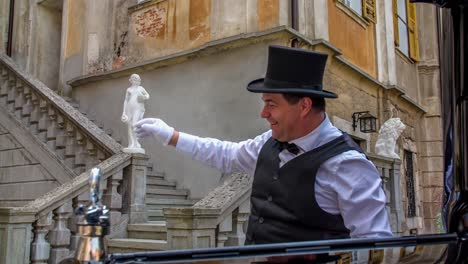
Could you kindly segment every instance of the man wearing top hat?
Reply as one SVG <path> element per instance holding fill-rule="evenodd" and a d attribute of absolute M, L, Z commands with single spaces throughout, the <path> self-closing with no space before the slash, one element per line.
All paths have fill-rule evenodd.
<path fill-rule="evenodd" d="M 178 150 L 190 154 L 193 158 L 227 173 L 236 172 L 244 172 L 254 177 L 251 198 L 251 210 L 245 244 L 257 244 L 356 237 L 379 237 L 392 236 L 385 207 L 386 198 L 382 188 L 380 176 L 376 168 L 348 136 L 332 125 L 325 111 L 325 98 L 337 98 L 336 94 L 322 89 L 322 81 L 327 58 L 326 54 L 300 49 L 277 46 L 269 46 L 267 77 L 251 81 L 246 88 L 251 92 L 261 93 L 264 106 L 260 115 L 269 122 L 271 129 L 255 138 L 236 143 L 209 138 L 203 138 L 176 131 L 162 120 L 155 118 L 144 118 L 135 125 L 135 130 L 139 138 L 151 136 L 163 144 L 175 146 Z"/>

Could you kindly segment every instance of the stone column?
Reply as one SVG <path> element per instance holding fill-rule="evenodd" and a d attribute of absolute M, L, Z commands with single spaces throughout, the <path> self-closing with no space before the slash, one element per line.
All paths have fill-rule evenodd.
<path fill-rule="evenodd" d="M 390 173 L 391 191 L 392 195 L 391 206 L 395 213 L 396 217 L 396 228 L 394 231 L 397 235 L 401 235 L 403 231 L 402 224 L 404 224 L 405 218 L 404 213 L 406 213 L 402 210 L 401 191 L 401 178 L 400 171 L 401 161 L 397 159 L 394 159 Z"/>
<path fill-rule="evenodd" d="M 17 212 L 10 208 L 0 208 L 0 263 L 30 263 L 30 253 L 32 238 L 32 223 L 35 221 L 34 212 Z"/>
<path fill-rule="evenodd" d="M 166 217 L 167 241 L 168 248 L 173 249 L 207 248 L 216 247 L 216 240 L 215 236 L 216 232 L 216 223 L 217 215 L 215 212 L 211 213 L 206 209 L 182 208 L 164 208 L 164 216 Z"/>
<path fill-rule="evenodd" d="M 143 223 L 147 221 L 147 216 L 145 207 L 146 193 L 146 175 L 148 160 L 148 156 L 141 154 L 132 154 L 131 165 L 124 169 L 123 181 L 123 195 L 124 199 L 123 210 L 124 212 L 129 214 L 129 224 L 139 223 Z"/>

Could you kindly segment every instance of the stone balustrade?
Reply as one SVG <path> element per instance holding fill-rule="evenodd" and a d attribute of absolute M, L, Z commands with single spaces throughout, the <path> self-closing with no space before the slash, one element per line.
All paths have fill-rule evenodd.
<path fill-rule="evenodd" d="M 243 245 L 245 238 L 246 224 L 250 208 L 250 203 L 251 177 L 244 174 L 232 174 L 224 183 L 213 190 L 205 197 L 189 208 L 163 208 L 166 219 L 167 235 L 168 248 L 174 249 L 201 248 L 212 247 L 218 247 L 239 245 Z"/>
<path fill-rule="evenodd" d="M 4 114 L 15 120 L 19 126 L 27 130 L 41 142 L 52 153 L 77 175 L 108 158 L 112 155 L 121 151 L 122 146 L 60 96 L 40 82 L 18 68 L 10 58 L 0 53 L 0 108 Z"/>

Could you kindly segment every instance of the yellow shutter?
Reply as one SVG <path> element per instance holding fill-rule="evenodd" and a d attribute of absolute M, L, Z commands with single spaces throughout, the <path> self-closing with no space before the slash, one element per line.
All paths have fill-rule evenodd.
<path fill-rule="evenodd" d="M 416 61 L 419 61 L 419 50 L 418 35 L 417 22 L 416 9 L 416 5 L 411 3 L 409 3 L 409 0 L 406 1 L 408 18 L 409 44 L 409 52 L 410 58 Z"/>
<path fill-rule="evenodd" d="M 392 0 L 393 16 L 393 25 L 394 33 L 395 45 L 398 46 L 399 46 L 399 39 L 398 22 L 398 13 L 397 0 Z"/>
<path fill-rule="evenodd" d="M 376 1 L 374 0 L 362 0 L 362 3 L 363 17 L 369 21 L 376 23 Z"/>

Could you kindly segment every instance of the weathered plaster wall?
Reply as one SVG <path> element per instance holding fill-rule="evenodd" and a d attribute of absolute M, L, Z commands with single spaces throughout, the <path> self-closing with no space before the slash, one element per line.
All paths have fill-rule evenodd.
<path fill-rule="evenodd" d="M 28 0 L 18 0 L 20 1 L 15 1 L 15 5 L 13 25 L 13 30 L 12 53 L 12 57 L 18 65 L 24 69 L 29 70 L 27 67 L 28 57 L 30 54 L 30 49 L 29 51 L 30 43 L 29 38 L 31 33 L 30 14 L 30 5 Z"/>
<path fill-rule="evenodd" d="M 405 57 L 401 52 L 395 50 L 396 54 L 396 69 L 397 83 L 398 87 L 402 89 L 406 94 L 408 96 L 415 102 L 420 103 L 420 92 L 418 78 L 417 66 L 410 61 L 409 58 Z"/>
<path fill-rule="evenodd" d="M 313 40 L 318 39 L 329 41 L 329 23 L 328 4 L 328 0 L 316 0 L 312 1 L 306 0 L 298 0 L 298 5 L 299 27 L 298 31 L 302 34 Z M 289 9 L 288 7 L 281 8 L 282 12 Z M 290 19 L 289 14 L 285 14 L 286 19 Z"/>
<path fill-rule="evenodd" d="M 388 85 L 396 85 L 396 60 L 394 36 L 392 2 L 384 0 L 376 0 L 376 13 L 377 17 L 376 30 L 376 40 L 378 80 L 382 83 Z"/>
<path fill-rule="evenodd" d="M 50 88 L 54 90 L 58 90 L 58 75 L 60 64 L 61 38 L 62 24 L 62 1 L 55 0 L 53 1 L 49 0 L 37 5 L 34 14 L 34 40 L 32 41 L 33 51 L 33 55 L 31 59 L 31 73 L 35 76 Z M 54 6 L 48 2 L 55 2 Z"/>
<path fill-rule="evenodd" d="M 287 2 L 286 0 L 227 0 L 223 1 L 203 0 L 190 1 L 176 0 L 153 0 L 142 4 L 128 7 L 130 19 L 128 29 L 128 43 L 132 43 L 116 64 L 115 69 L 122 66 L 187 50 L 198 47 L 207 42 L 245 33 L 266 30 L 280 25 L 281 10 Z M 119 17 L 120 21 L 125 19 L 124 15 Z"/>
<path fill-rule="evenodd" d="M 67 95 L 71 92 L 66 84 L 66 81 L 72 78 L 83 74 L 84 62 L 85 58 L 83 52 L 85 51 L 84 42 L 85 30 L 83 26 L 85 19 L 85 0 L 78 0 L 70 1 L 66 0 L 66 3 L 63 8 L 64 17 L 62 35 L 62 56 L 59 77 L 59 90 L 63 92 L 63 94 Z"/>
<path fill-rule="evenodd" d="M 368 25 L 364 26 L 357 22 L 341 9 L 337 7 L 336 0 L 328 0 L 329 33 L 330 41 L 335 46 L 342 50 L 344 58 L 351 62 L 376 79 L 377 77 L 376 53 L 375 44 L 376 46 L 375 25 L 372 23 L 368 23 Z"/>
<path fill-rule="evenodd" d="M 5 52 L 6 52 L 7 43 L 8 39 L 8 33 L 9 13 L 9 5 L 10 1 L 8 0 L 0 0 L 0 51 Z"/>

